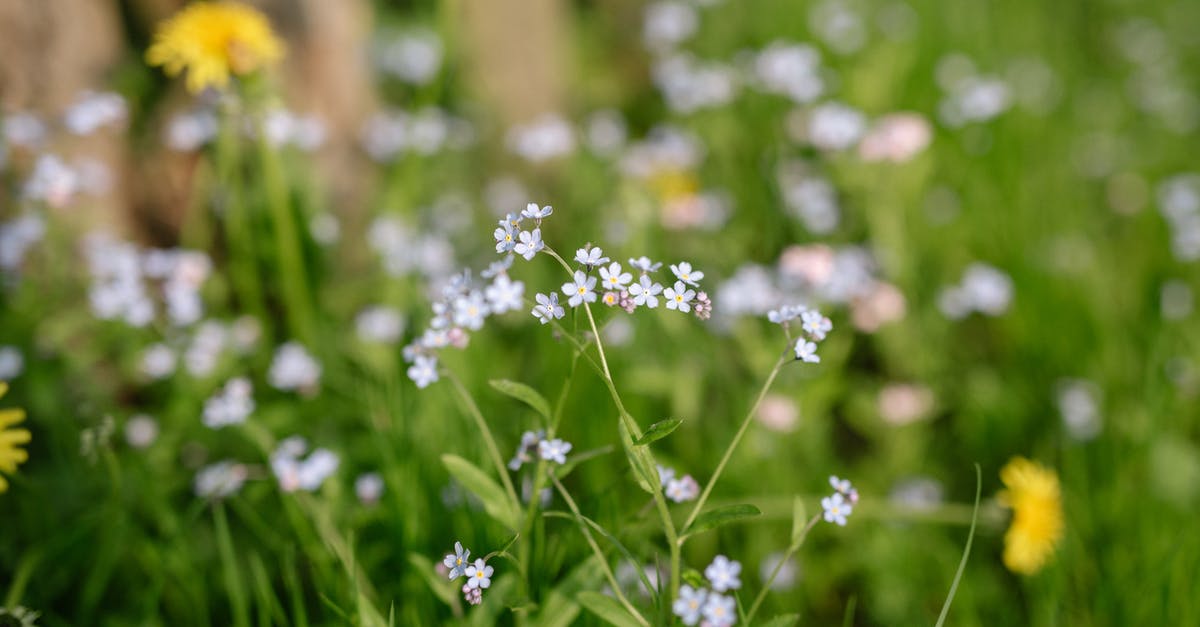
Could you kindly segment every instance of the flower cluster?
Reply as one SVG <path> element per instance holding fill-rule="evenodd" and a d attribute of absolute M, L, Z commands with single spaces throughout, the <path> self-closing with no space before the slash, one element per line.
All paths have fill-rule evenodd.
<path fill-rule="evenodd" d="M 712 627 L 727 627 L 735 624 L 738 617 L 735 598 L 730 595 L 720 594 L 741 588 L 740 572 L 742 567 L 740 563 L 729 559 L 723 555 L 718 555 L 705 570 L 704 574 L 711 588 L 694 588 L 688 584 L 680 587 L 679 595 L 672 605 L 672 611 L 686 625 L 690 626 L 700 624 Z"/>
<path fill-rule="evenodd" d="M 462 592 L 466 601 L 471 605 L 479 605 L 482 600 L 482 591 L 490 587 L 494 568 L 485 564 L 485 559 L 476 559 L 474 563 L 469 562 L 470 550 L 464 548 L 460 542 L 455 542 L 453 554 L 446 554 L 442 564 L 449 570 L 448 577 L 451 581 L 464 576 L 468 579 L 462 587 Z"/>
<path fill-rule="evenodd" d="M 322 367 L 308 352 L 302 345 L 296 342 L 288 342 L 279 347 L 275 354 L 270 367 L 268 378 L 272 386 L 282 391 L 303 391 L 307 393 L 315 389 L 320 379 Z"/>
<path fill-rule="evenodd" d="M 823 341 L 832 329 L 832 322 L 819 311 L 799 305 L 785 305 L 779 308 L 769 311 L 767 315 L 767 319 L 788 329 L 794 320 L 799 319 L 801 331 L 805 334 L 796 339 L 793 349 L 797 360 L 809 363 L 820 363 L 820 358 L 816 351 L 818 342 Z"/>
<path fill-rule="evenodd" d="M 251 382 L 242 376 L 231 380 L 216 394 L 211 397 L 206 401 L 203 412 L 203 421 L 206 427 L 215 429 L 234 424 L 242 424 L 254 410 L 253 389 Z"/>
<path fill-rule="evenodd" d="M 317 448 L 306 458 L 302 458 L 307 449 L 307 442 L 299 436 L 292 436 L 282 441 L 271 456 L 271 467 L 279 482 L 281 489 L 288 493 L 300 490 L 311 492 L 319 489 L 326 479 L 336 471 L 340 463 L 338 455 L 324 448 Z"/>
<path fill-rule="evenodd" d="M 559 438 L 547 439 L 545 430 L 527 431 L 522 434 L 521 441 L 513 458 L 508 465 L 510 470 L 517 471 L 526 463 L 531 463 L 535 459 L 534 455 L 543 460 L 561 465 L 566 463 L 566 455 L 574 448 L 572 444 Z"/>
<path fill-rule="evenodd" d="M 690 501 L 698 497 L 700 490 L 698 483 L 691 475 L 676 477 L 676 471 L 672 468 L 661 466 L 657 467 L 661 486 L 666 496 L 673 501 L 679 503 Z"/>
<path fill-rule="evenodd" d="M 983 263 L 973 263 L 966 269 L 960 284 L 942 289 L 938 299 L 938 306 L 947 317 L 955 320 L 964 318 L 975 311 L 990 316 L 1001 316 L 1008 308 L 1013 297 L 1014 288 L 1012 279 L 1002 271 Z"/>
<path fill-rule="evenodd" d="M 836 476 L 830 476 L 829 481 L 835 492 L 832 496 L 822 498 L 821 503 L 823 511 L 823 516 L 826 521 L 842 526 L 846 525 L 847 517 L 851 515 L 854 507 L 858 501 L 858 493 L 849 480 L 840 479 Z"/>
<path fill-rule="evenodd" d="M 89 297 L 93 311 L 101 320 L 119 319 L 134 327 L 145 327 L 155 319 L 155 303 L 146 282 L 154 282 L 159 284 L 167 318 L 173 325 L 184 326 L 200 321 L 204 313 L 200 290 L 212 271 L 212 263 L 204 253 L 187 250 L 140 249 L 134 245 L 116 240 L 102 234 L 93 234 L 85 242 L 85 251 L 92 279 Z"/>

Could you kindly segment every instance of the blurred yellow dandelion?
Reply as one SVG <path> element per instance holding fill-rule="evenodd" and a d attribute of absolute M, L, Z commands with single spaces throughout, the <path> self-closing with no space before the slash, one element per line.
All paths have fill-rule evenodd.
<path fill-rule="evenodd" d="M 274 33 L 267 18 L 257 9 L 238 2 L 196 2 L 160 24 L 153 43 L 145 55 L 149 65 L 161 65 L 169 76 L 174 76 L 186 70 L 186 85 L 191 92 L 198 92 L 208 87 L 224 88 L 228 83 L 230 74 L 241 75 L 250 73 L 283 57 L 284 46 Z"/>
<path fill-rule="evenodd" d="M 1004 563 L 1011 571 L 1028 576 L 1039 571 L 1049 559 L 1062 537 L 1064 528 L 1060 487 L 1057 474 L 1041 465 L 1022 457 L 1015 457 L 1000 471 L 1000 478 L 1007 489 L 999 494 L 1001 502 L 1014 510 L 1012 523 L 1005 536 Z"/>
<path fill-rule="evenodd" d="M 0 493 L 7 491 L 8 485 L 3 473 L 15 474 L 18 465 L 26 461 L 28 457 L 27 452 L 18 446 L 27 443 L 31 440 L 31 433 L 26 429 L 9 428 L 24 420 L 25 415 L 22 409 L 0 409 Z M 0 397 L 4 396 L 8 388 L 6 383 L 0 382 Z"/>

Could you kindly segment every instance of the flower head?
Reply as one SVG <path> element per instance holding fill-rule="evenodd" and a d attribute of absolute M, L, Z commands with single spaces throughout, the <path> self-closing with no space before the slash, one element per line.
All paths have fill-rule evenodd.
<path fill-rule="evenodd" d="M 494 571 L 493 567 L 486 565 L 483 559 L 477 559 L 474 563 L 465 569 L 465 574 L 468 578 L 467 585 L 473 589 L 485 589 L 490 587 L 491 582 L 490 578 Z"/>
<path fill-rule="evenodd" d="M 848 479 L 841 479 L 835 475 L 831 475 L 829 479 L 830 484 L 835 490 L 839 494 L 849 501 L 852 506 L 858 503 L 858 493 L 851 483 Z"/>
<path fill-rule="evenodd" d="M 663 292 L 666 302 L 666 308 L 673 310 L 677 310 L 681 312 L 686 313 L 690 311 L 691 307 L 690 303 L 695 295 L 695 291 L 687 288 L 682 281 L 676 281 L 674 286 L 666 288 Z"/>
<path fill-rule="evenodd" d="M 569 295 L 568 304 L 572 307 L 577 307 L 585 302 L 594 302 L 598 299 L 594 291 L 597 280 L 595 276 L 589 277 L 583 271 L 577 270 L 574 273 L 573 282 L 563 284 L 561 288 L 564 294 Z"/>
<path fill-rule="evenodd" d="M 823 516 L 826 521 L 842 526 L 846 525 L 847 518 L 852 512 L 853 508 L 851 504 L 845 499 L 841 493 L 836 493 L 828 497 L 822 498 L 821 503 L 823 511 Z"/>
<path fill-rule="evenodd" d="M 736 622 L 737 616 L 734 597 L 721 595 L 714 592 L 708 595 L 703 611 L 703 615 L 707 624 L 713 627 L 726 627 L 732 625 Z"/>
<path fill-rule="evenodd" d="M 816 344 L 803 338 L 798 338 L 795 344 L 794 351 L 797 359 L 807 363 L 820 363 L 820 357 L 816 353 Z"/>
<path fill-rule="evenodd" d="M 577 249 L 574 259 L 577 263 L 590 269 L 600 265 L 609 261 L 608 257 L 603 256 L 603 252 L 601 248 L 588 244 L 583 248 Z"/>
<path fill-rule="evenodd" d="M 802 329 L 813 338 L 818 341 L 824 340 L 828 332 L 832 329 L 832 325 L 831 321 L 816 310 L 808 310 L 801 313 Z"/>
<path fill-rule="evenodd" d="M 662 266 L 662 262 L 654 263 L 647 256 L 642 256 L 638 258 L 630 258 L 629 261 L 630 266 L 644 273 L 648 273 L 657 271 Z"/>
<path fill-rule="evenodd" d="M 699 486 L 695 479 L 689 475 L 685 475 L 677 480 L 673 478 L 666 481 L 666 486 L 664 492 L 668 498 L 677 503 L 681 503 L 695 499 L 699 494 Z"/>
<path fill-rule="evenodd" d="M 519 242 L 514 246 L 513 251 L 527 260 L 531 260 L 540 251 L 544 248 L 544 242 L 542 241 L 540 228 L 536 228 L 531 231 L 521 231 L 518 236 Z"/>
<path fill-rule="evenodd" d="M 618 292 L 622 290 L 632 281 L 632 277 L 631 273 L 623 272 L 620 263 L 614 262 L 607 267 L 601 267 L 599 272 L 602 282 L 602 286 L 606 289 Z"/>
<path fill-rule="evenodd" d="M 694 315 L 701 320 L 707 320 L 711 317 L 712 307 L 712 301 L 705 291 L 701 291 L 696 294 L 696 299 L 692 306 Z"/>
<path fill-rule="evenodd" d="M 659 300 L 657 295 L 663 292 L 663 288 L 661 284 L 651 281 L 648 276 L 642 275 L 637 283 L 631 284 L 628 289 L 629 294 L 633 297 L 634 303 L 638 306 L 645 306 L 652 309 L 658 306 Z"/>
<path fill-rule="evenodd" d="M 469 558 L 470 554 L 470 550 L 464 548 L 460 542 L 455 542 L 454 546 L 455 554 L 447 554 L 442 563 L 450 570 L 447 577 L 451 580 L 455 579 L 466 574 L 466 571 L 470 564 Z"/>
<path fill-rule="evenodd" d="M 553 208 L 549 205 L 539 208 L 538 203 L 528 203 L 526 210 L 522 210 L 521 217 L 532 219 L 539 221 L 544 218 L 550 216 L 553 212 Z"/>
<path fill-rule="evenodd" d="M 1000 472 L 1001 480 L 1007 489 L 999 495 L 1001 502 L 1014 510 L 1012 523 L 1005 535 L 1004 563 L 1012 572 L 1028 575 L 1038 572 L 1050 558 L 1063 535 L 1064 528 L 1060 486 L 1057 474 L 1042 465 L 1022 457 L 1015 457 Z"/>
<path fill-rule="evenodd" d="M 556 439 L 550 440 L 543 440 L 538 443 L 538 449 L 539 455 L 543 460 L 552 461 L 561 465 L 566 462 L 565 456 L 572 448 L 572 444 L 561 439 Z"/>
<path fill-rule="evenodd" d="M 688 585 L 680 586 L 679 594 L 672 606 L 673 613 L 680 618 L 684 625 L 693 626 L 699 622 L 708 593 L 706 589 L 695 589 Z"/>
<path fill-rule="evenodd" d="M 565 312 L 564 308 L 560 306 L 557 293 L 553 293 L 547 294 L 538 293 L 534 296 L 537 303 L 532 309 L 531 314 L 538 319 L 542 324 L 546 324 L 553 319 L 560 319 L 565 316 Z"/>
<path fill-rule="evenodd" d="M 423 355 L 419 355 L 415 357 L 413 364 L 407 369 L 407 374 L 414 382 L 418 388 L 424 388 L 432 383 L 437 381 L 439 377 L 437 369 L 437 358 L 432 356 Z"/>
<path fill-rule="evenodd" d="M 24 411 L 20 409 L 1 409 L 0 414 L 0 493 L 7 491 L 8 484 L 3 474 L 15 474 L 18 465 L 28 460 L 28 453 L 18 445 L 27 444 L 31 439 L 31 434 L 27 429 L 11 428 L 25 419 Z M 0 382 L 0 397 L 4 396 L 8 388 L 6 383 Z"/>
<path fill-rule="evenodd" d="M 741 588 L 740 574 L 742 566 L 738 561 L 729 560 L 725 555 L 718 555 L 710 565 L 703 572 L 715 591 L 722 592 Z"/>
<path fill-rule="evenodd" d="M 517 242 L 514 233 L 513 227 L 506 224 L 496 228 L 493 235 L 496 242 L 495 248 L 497 253 L 505 253 L 513 250 Z"/>
<path fill-rule="evenodd" d="M 168 75 L 173 76 L 187 70 L 187 88 L 195 94 L 209 87 L 223 88 L 227 86 L 230 74 L 243 75 L 251 73 L 282 58 L 284 51 L 284 45 L 274 34 L 266 17 L 256 9 L 240 2 L 221 1 L 193 3 L 159 25 L 153 44 L 145 54 L 149 65 L 162 66 Z"/>
<path fill-rule="evenodd" d="M 693 270 L 691 264 L 687 262 L 681 262 L 678 264 L 672 264 L 670 268 L 673 274 L 681 281 L 694 287 L 698 285 L 698 281 L 704 279 L 704 272 Z"/>

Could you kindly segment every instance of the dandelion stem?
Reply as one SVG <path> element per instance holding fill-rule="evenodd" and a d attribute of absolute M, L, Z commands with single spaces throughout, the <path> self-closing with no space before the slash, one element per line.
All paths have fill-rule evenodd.
<path fill-rule="evenodd" d="M 752 624 L 752 620 L 760 606 L 763 602 L 772 584 L 788 560 L 793 557 L 803 544 L 808 534 L 820 519 L 820 514 L 812 516 L 798 537 L 779 560 L 769 576 L 763 583 L 762 587 L 748 611 L 743 622 L 748 625 Z"/>
<path fill-rule="evenodd" d="M 449 379 L 464 401 L 480 432 L 505 489 L 515 506 L 519 507 L 520 501 L 508 473 L 507 469 L 491 431 L 478 406 L 459 378 L 451 370 L 446 370 L 447 379 Z"/>
<path fill-rule="evenodd" d="M 288 197 L 289 193 L 277 152 L 270 145 L 265 133 L 260 127 L 258 147 L 262 163 L 264 183 L 276 241 L 283 296 L 287 307 L 287 319 L 290 331 L 293 335 L 311 346 L 315 338 L 310 301 L 308 297 L 305 265 L 300 247 L 300 236 Z"/>
<path fill-rule="evenodd" d="M 621 589 L 605 555 L 584 522 L 580 510 L 566 489 L 552 472 L 547 472 L 548 475 L 575 517 L 576 522 L 589 545 L 597 557 L 602 567 L 604 575 L 618 600 L 622 605 L 637 621 L 641 625 L 649 627 L 649 623 L 628 600 Z"/>
<path fill-rule="evenodd" d="M 759 406 L 784 364 L 788 362 L 787 351 L 785 350 L 776 363 L 759 392 L 755 401 L 746 415 L 733 439 L 725 451 L 719 463 L 682 527 L 686 529 L 695 521 L 724 470 L 736 448 L 745 434 L 751 421 Z"/>

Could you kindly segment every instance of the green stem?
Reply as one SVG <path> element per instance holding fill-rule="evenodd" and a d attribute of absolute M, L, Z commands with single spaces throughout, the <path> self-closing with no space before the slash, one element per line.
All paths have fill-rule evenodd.
<path fill-rule="evenodd" d="M 787 350 L 778 360 L 759 392 L 757 398 L 744 418 L 735 436 L 725 451 L 719 463 L 682 527 L 686 529 L 695 521 L 729 461 L 734 451 L 744 436 L 761 402 L 784 364 L 788 362 Z"/>
<path fill-rule="evenodd" d="M 628 600 L 622 591 L 604 553 L 583 521 L 581 512 L 573 499 L 565 488 L 553 473 L 548 473 L 551 480 L 575 517 L 581 532 L 597 557 L 602 567 L 604 575 L 618 600 L 622 605 L 637 621 L 641 625 L 649 627 L 649 623 Z"/>
<path fill-rule="evenodd" d="M 520 502 L 516 491 L 507 471 L 507 467 L 500 452 L 496 442 L 478 406 L 466 388 L 454 373 L 446 370 L 446 377 L 453 385 L 464 401 L 482 436 L 502 483 L 514 506 L 519 508 Z"/>
<path fill-rule="evenodd" d="M 776 565 L 762 587 L 751 606 L 743 622 L 748 625 L 750 624 L 760 606 L 763 602 L 772 584 L 787 561 L 792 558 L 801 547 L 810 531 L 821 518 L 819 514 L 810 519 L 797 539 L 788 549 Z"/>
<path fill-rule="evenodd" d="M 307 274 L 300 246 L 300 235 L 289 200 L 289 193 L 278 154 L 269 144 L 265 134 L 260 127 L 258 145 L 267 197 L 267 201 L 274 226 L 282 292 L 287 309 L 287 319 L 291 334 L 311 347 L 315 338 L 311 307 L 307 292 Z"/>
<path fill-rule="evenodd" d="M 241 306 L 264 324 L 269 323 L 260 282 L 251 216 L 242 200 L 241 160 L 236 131 L 231 120 L 234 112 L 228 111 L 223 117 L 220 131 L 216 145 L 214 158 L 219 188 L 223 192 L 222 218 L 230 250 L 229 257 L 234 288 Z"/>

